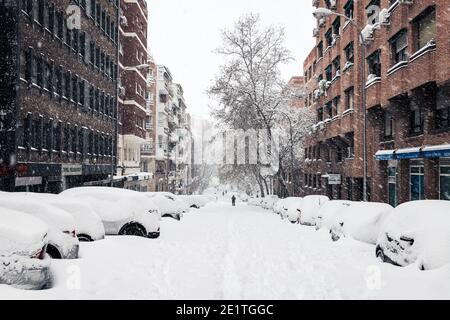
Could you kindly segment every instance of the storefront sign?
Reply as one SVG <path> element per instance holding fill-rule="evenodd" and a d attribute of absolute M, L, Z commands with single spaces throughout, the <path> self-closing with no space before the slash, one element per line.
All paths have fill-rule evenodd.
<path fill-rule="evenodd" d="M 74 165 L 70 164 L 64 164 L 63 163 L 61 173 L 62 171 L 62 176 L 77 176 L 82 175 L 82 165 L 77 165 L 79 164 Z"/>
<path fill-rule="evenodd" d="M 19 177 L 15 179 L 15 186 L 18 187 L 22 186 L 41 185 L 42 183 L 42 177 Z"/>
<path fill-rule="evenodd" d="M 341 185 L 341 175 L 339 174 L 329 174 L 328 177 L 328 184 L 331 185 Z"/>

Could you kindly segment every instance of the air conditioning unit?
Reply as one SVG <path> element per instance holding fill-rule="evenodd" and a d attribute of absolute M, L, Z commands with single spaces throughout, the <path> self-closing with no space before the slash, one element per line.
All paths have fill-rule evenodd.
<path fill-rule="evenodd" d="M 379 22 L 381 26 L 385 26 L 390 25 L 390 17 L 391 15 L 387 8 L 380 10 L 379 18 Z"/>
<path fill-rule="evenodd" d="M 375 29 L 373 25 L 368 24 L 361 32 L 361 35 L 364 42 L 371 41 L 375 40 L 374 39 L 374 29 Z"/>
<path fill-rule="evenodd" d="M 413 0 L 399 0 L 399 3 L 402 4 L 411 5 L 413 4 Z"/>
<path fill-rule="evenodd" d="M 313 31 L 313 36 L 315 37 L 319 37 L 319 29 L 318 28 L 314 28 Z"/>
<path fill-rule="evenodd" d="M 323 16 L 321 19 L 320 17 L 318 24 L 319 22 L 319 27 L 324 27 L 326 23 L 326 20 Z"/>
<path fill-rule="evenodd" d="M 120 21 L 121 25 L 126 26 L 128 26 L 128 22 L 126 16 L 122 14 L 120 16 Z"/>
<path fill-rule="evenodd" d="M 125 87 L 121 86 L 120 88 L 119 86 L 119 96 L 124 96 L 126 94 L 126 90 Z"/>
<path fill-rule="evenodd" d="M 330 0 L 330 9 L 332 10 L 336 10 L 337 8 L 337 1 L 335 0 Z"/>

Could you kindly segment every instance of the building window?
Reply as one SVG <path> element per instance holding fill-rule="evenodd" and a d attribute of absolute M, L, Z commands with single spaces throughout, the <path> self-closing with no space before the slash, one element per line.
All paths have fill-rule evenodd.
<path fill-rule="evenodd" d="M 447 90 L 449 90 L 448 87 L 446 88 L 443 87 L 438 89 L 436 105 L 435 116 L 435 123 L 436 129 L 441 130 L 450 128 L 450 97 Z"/>
<path fill-rule="evenodd" d="M 331 119 L 333 116 L 333 105 L 331 101 L 327 103 L 326 102 L 325 109 L 326 117 L 327 119 Z"/>
<path fill-rule="evenodd" d="M 331 64 L 327 66 L 325 70 L 325 76 L 327 81 L 331 81 L 333 79 L 332 70 L 332 66 Z"/>
<path fill-rule="evenodd" d="M 53 144 L 52 149 L 55 151 L 60 151 L 61 149 L 61 124 L 59 121 L 58 123 L 54 122 L 53 125 Z"/>
<path fill-rule="evenodd" d="M 346 110 L 353 110 L 354 108 L 354 88 L 352 87 L 345 91 L 345 104 Z"/>
<path fill-rule="evenodd" d="M 423 200 L 425 199 L 425 195 L 424 166 L 422 165 L 414 165 L 410 167 L 410 195 L 411 201 L 419 200 Z"/>
<path fill-rule="evenodd" d="M 318 122 L 322 122 L 324 119 L 323 108 L 321 107 L 319 107 L 317 111 L 317 120 Z"/>
<path fill-rule="evenodd" d="M 407 61 L 408 59 L 407 51 L 408 45 L 408 34 L 406 30 L 402 30 L 390 40 L 392 65 L 393 64 L 394 65 L 399 63 L 403 61 Z"/>
<path fill-rule="evenodd" d="M 449 201 L 450 199 L 450 159 L 441 159 L 440 168 L 440 199 Z"/>
<path fill-rule="evenodd" d="M 369 75 L 373 75 L 377 77 L 381 77 L 381 67 L 380 50 L 377 50 L 367 58 L 368 69 Z"/>
<path fill-rule="evenodd" d="M 416 40 L 415 47 L 416 51 L 424 47 L 428 44 L 433 40 L 436 39 L 436 12 L 434 7 L 430 7 L 421 14 L 413 23 L 413 27 L 415 31 L 415 42 Z"/>
<path fill-rule="evenodd" d="M 340 101 L 340 97 L 338 96 L 339 97 L 335 97 L 332 102 L 332 117 L 334 117 L 338 115 L 340 110 L 339 111 L 340 107 L 339 108 Z"/>
<path fill-rule="evenodd" d="M 353 181 L 351 177 L 347 177 L 346 179 L 347 195 L 347 199 L 351 201 L 352 199 L 353 201 Z"/>
<path fill-rule="evenodd" d="M 394 118 L 391 113 L 385 112 L 384 117 L 384 140 L 392 140 L 394 136 Z"/>
<path fill-rule="evenodd" d="M 329 29 L 325 34 L 326 45 L 327 47 L 331 47 L 333 42 L 332 31 L 332 29 Z"/>
<path fill-rule="evenodd" d="M 332 63 L 333 65 L 335 77 L 336 77 L 340 75 L 340 56 L 337 56 L 333 61 Z"/>
<path fill-rule="evenodd" d="M 410 103 L 410 134 L 413 135 L 419 135 L 423 133 L 424 117 L 424 115 L 423 108 L 413 100 Z"/>
<path fill-rule="evenodd" d="M 340 29 L 341 27 L 341 21 L 340 17 L 337 17 L 333 23 L 333 35 L 340 35 L 341 31 Z"/>
<path fill-rule="evenodd" d="M 341 163 L 343 160 L 343 151 L 341 146 L 338 146 L 336 149 L 336 161 L 337 163 Z"/>
<path fill-rule="evenodd" d="M 320 42 L 317 47 L 318 56 L 319 58 L 323 57 L 323 42 Z"/>
<path fill-rule="evenodd" d="M 347 18 L 353 19 L 354 13 L 354 4 L 353 0 L 349 0 L 344 6 L 345 13 L 344 13 Z"/>
<path fill-rule="evenodd" d="M 391 206 L 395 207 L 398 205 L 397 194 L 397 186 L 396 182 L 397 178 L 396 173 L 397 175 L 397 168 L 393 166 L 389 166 L 391 167 L 388 167 L 388 201 Z"/>

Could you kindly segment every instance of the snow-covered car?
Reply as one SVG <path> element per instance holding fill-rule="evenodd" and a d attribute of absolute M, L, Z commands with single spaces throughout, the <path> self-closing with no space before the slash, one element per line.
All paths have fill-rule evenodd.
<path fill-rule="evenodd" d="M 42 289 L 48 286 L 51 279 L 50 266 L 50 259 L 46 252 L 48 226 L 41 220 L 30 215 L 17 211 L 4 208 L 0 208 L 0 284 L 10 285 L 20 289 L 35 290 Z"/>
<path fill-rule="evenodd" d="M 261 199 L 261 207 L 267 210 L 273 210 L 274 205 L 279 201 L 279 197 L 275 195 L 269 195 Z"/>
<path fill-rule="evenodd" d="M 82 202 L 57 195 L 52 194 L 30 193 L 21 193 L 25 199 L 31 198 L 38 200 L 56 207 L 69 213 L 74 218 L 76 231 L 78 239 L 81 241 L 89 242 L 104 239 L 105 235 L 105 230 L 100 216 L 87 204 Z"/>
<path fill-rule="evenodd" d="M 282 200 L 280 216 L 282 219 L 286 219 L 290 222 L 294 224 L 299 223 L 300 219 L 300 212 L 302 205 L 302 203 L 303 199 L 299 197 L 290 197 Z"/>
<path fill-rule="evenodd" d="M 393 207 L 385 203 L 365 202 L 355 202 L 349 201 L 338 204 L 336 211 L 328 215 L 324 221 L 324 225 L 330 232 L 333 241 L 337 241 L 342 237 L 346 237 L 347 236 L 359 241 L 375 245 L 383 224 L 387 217 L 391 214 Z"/>
<path fill-rule="evenodd" d="M 102 221 L 107 235 L 128 235 L 152 238 L 158 238 L 160 235 L 160 222 L 161 216 L 158 208 L 153 201 L 141 193 L 135 191 L 117 188 L 101 187 L 82 187 L 65 190 L 59 196 L 68 197 L 81 201 L 89 205 L 100 217 Z"/>
<path fill-rule="evenodd" d="M 192 208 L 199 209 L 207 205 L 207 204 L 216 200 L 215 197 L 203 195 L 182 195 L 178 197 L 184 201 L 186 205 L 190 208 Z"/>
<path fill-rule="evenodd" d="M 318 213 L 322 205 L 331 200 L 327 196 L 315 195 L 311 195 L 309 196 L 305 196 L 302 201 L 301 205 L 300 216 L 300 224 L 310 226 L 315 226 Z"/>
<path fill-rule="evenodd" d="M 261 206 L 262 200 L 265 198 L 258 198 L 252 197 L 248 199 L 247 204 L 251 206 Z"/>
<path fill-rule="evenodd" d="M 342 210 L 344 210 L 351 205 L 351 201 L 343 200 L 333 200 L 325 203 L 321 206 L 317 214 L 315 221 L 316 230 L 323 228 L 321 227 L 326 227 L 332 224 L 335 217 L 339 215 Z"/>
<path fill-rule="evenodd" d="M 183 201 L 178 199 L 175 195 L 158 193 L 152 193 L 148 192 L 143 194 L 152 200 L 158 208 L 162 217 L 169 217 L 173 218 L 180 221 L 184 213 L 188 212 L 189 208 Z"/>
<path fill-rule="evenodd" d="M 428 200 L 424 201 L 414 201 L 405 203 L 395 208 L 386 220 L 379 235 L 376 247 L 376 256 L 383 261 L 389 263 L 399 266 L 406 266 L 412 264 L 417 263 L 420 269 L 427 270 L 439 268 L 450 263 L 450 201 Z"/>
<path fill-rule="evenodd" d="M 12 193 L 0 192 L 0 209 L 5 208 L 25 213 L 33 216 L 45 222 L 48 226 L 48 243 L 46 251 L 53 259 L 74 259 L 78 258 L 79 245 L 79 241 L 76 235 L 75 219 L 67 212 L 56 207 L 39 200 L 29 198 L 24 201 L 23 194 L 17 193 Z"/>

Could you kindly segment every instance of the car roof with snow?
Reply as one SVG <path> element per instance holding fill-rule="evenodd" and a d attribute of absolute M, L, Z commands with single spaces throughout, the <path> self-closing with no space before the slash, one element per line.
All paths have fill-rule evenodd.
<path fill-rule="evenodd" d="M 67 212 L 63 210 L 39 200 L 35 199 L 27 199 L 24 201 L 22 194 L 4 192 L 0 192 L 0 207 L 7 208 L 29 214 L 45 221 L 49 226 L 53 226 L 63 231 L 66 230 L 74 230 L 75 226 L 74 218 Z"/>
<path fill-rule="evenodd" d="M 88 202 L 97 214 L 101 217 L 103 221 L 117 221 L 129 218 L 131 216 L 133 216 L 148 212 L 151 210 L 160 211 L 152 200 L 141 193 L 134 191 L 124 189 L 104 187 L 81 187 L 66 190 L 59 195 L 82 199 Z"/>
<path fill-rule="evenodd" d="M 394 233 L 396 232 L 428 229 L 435 230 L 445 228 L 450 234 L 450 201 L 428 200 L 424 200 L 420 201 L 413 201 L 402 204 L 395 208 L 384 226 L 385 231 Z"/>
<path fill-rule="evenodd" d="M 11 241 L 16 244 L 23 246 L 31 245 L 42 242 L 48 231 L 48 227 L 46 223 L 39 219 L 28 214 L 18 211 L 1 207 L 0 208 L 0 252 L 6 250 L 10 250 Z"/>

